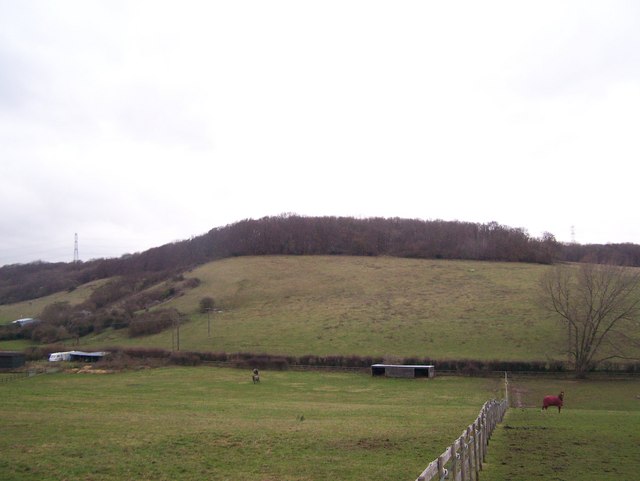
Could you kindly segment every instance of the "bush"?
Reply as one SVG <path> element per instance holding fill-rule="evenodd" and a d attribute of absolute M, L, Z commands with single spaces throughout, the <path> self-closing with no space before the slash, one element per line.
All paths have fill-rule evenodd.
<path fill-rule="evenodd" d="M 199 286 L 201 282 L 199 278 L 188 278 L 183 282 L 184 287 L 189 288 L 194 288 Z"/>
<path fill-rule="evenodd" d="M 144 359 L 155 359 L 168 358 L 170 355 L 170 351 L 162 349 L 156 348 L 127 348 L 122 350 L 125 354 L 133 358 Z"/>
<path fill-rule="evenodd" d="M 125 310 L 121 309 L 114 309 L 116 308 L 106 311 L 102 311 L 94 317 L 95 330 L 98 331 L 111 327 L 114 329 L 128 327 L 131 318 Z"/>
<path fill-rule="evenodd" d="M 481 372 L 481 367 L 478 363 L 471 361 L 467 361 L 464 365 L 462 369 L 462 373 L 469 376 L 475 376 L 480 374 Z"/>
<path fill-rule="evenodd" d="M 183 365 L 194 366 L 201 364 L 202 360 L 199 354 L 200 353 L 178 351 L 171 353 L 170 358 L 171 363 L 179 365 Z"/>
<path fill-rule="evenodd" d="M 213 298 L 208 296 L 202 298 L 199 303 L 199 309 L 200 313 L 205 313 L 214 308 L 215 303 Z"/>
<path fill-rule="evenodd" d="M 68 350 L 67 346 L 60 344 L 47 344 L 49 345 L 37 346 L 31 346 L 24 349 L 25 359 L 29 361 L 48 360 L 50 354 L 54 352 L 63 352 Z"/>
<path fill-rule="evenodd" d="M 173 310 L 158 310 L 160 311 L 148 312 L 140 315 L 134 318 L 129 325 L 129 337 L 136 337 L 149 335 L 158 333 L 170 327 L 174 324 L 174 320 L 178 315 L 177 311 Z"/>
<path fill-rule="evenodd" d="M 6 325 L 0 326 L 0 340 L 12 340 L 21 339 L 25 338 L 25 328 L 15 325 L 8 324 L 10 325 Z"/>
<path fill-rule="evenodd" d="M 114 370 L 121 370 L 134 369 L 144 367 L 161 367 L 167 365 L 169 358 L 169 352 L 165 351 L 158 353 L 159 350 L 152 349 L 145 353 L 151 355 L 141 355 L 140 350 L 135 349 L 105 348 L 109 355 L 103 358 L 96 363 L 96 367 Z"/>
<path fill-rule="evenodd" d="M 229 355 L 224 352 L 205 352 L 200 354 L 202 361 L 221 362 L 225 362 L 229 360 Z"/>
<path fill-rule="evenodd" d="M 44 321 L 35 326 L 31 334 L 31 339 L 37 342 L 48 344 L 60 341 L 64 339 L 69 338 L 69 334 L 67 330 L 64 326 L 57 326 Z"/>
<path fill-rule="evenodd" d="M 249 352 L 243 352 L 229 355 L 229 361 L 236 367 L 243 367 L 265 369 L 284 370 L 288 369 L 289 365 L 297 363 L 297 359 L 293 357 L 280 356 L 276 355 L 248 353 Z"/>
<path fill-rule="evenodd" d="M 69 302 L 56 302 L 52 304 L 47 305 L 43 310 L 39 317 L 39 318 L 52 324 L 59 325 L 63 324 L 71 317 L 73 313 L 73 309 Z"/>

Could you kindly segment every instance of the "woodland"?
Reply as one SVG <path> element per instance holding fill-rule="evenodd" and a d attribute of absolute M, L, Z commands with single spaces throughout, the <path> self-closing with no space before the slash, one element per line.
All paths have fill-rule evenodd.
<path fill-rule="evenodd" d="M 126 254 L 118 258 L 101 258 L 82 262 L 52 263 L 37 261 L 26 264 L 13 264 L 0 267 L 0 305 L 37 298 L 56 292 L 73 289 L 88 282 L 119 276 L 124 276 L 141 289 L 207 262 L 235 256 L 276 255 L 323 255 L 390 256 L 411 258 L 477 260 L 551 264 L 557 262 L 579 262 L 586 259 L 594 263 L 609 262 L 631 266 L 640 266 L 640 244 L 565 244 L 557 242 L 552 234 L 546 233 L 540 238 L 532 237 L 524 229 L 510 227 L 493 222 L 485 224 L 455 221 L 390 218 L 307 217 L 290 214 L 278 216 L 244 220 L 225 226 L 215 228 L 204 234 L 150 249 L 140 253 Z"/>

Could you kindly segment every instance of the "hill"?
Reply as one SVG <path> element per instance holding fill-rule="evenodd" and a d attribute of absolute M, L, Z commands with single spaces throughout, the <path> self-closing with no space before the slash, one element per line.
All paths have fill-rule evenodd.
<path fill-rule="evenodd" d="M 323 354 L 401 356 L 430 356 L 439 358 L 536 359 L 556 358 L 562 346 L 548 341 L 558 335 L 558 327 L 535 303 L 537 279 L 546 266 L 532 264 L 359 257 L 304 256 L 300 257 L 254 257 L 225 260 L 202 266 L 189 274 L 201 280 L 200 285 L 176 301 L 176 307 L 195 319 L 181 330 L 181 341 L 184 346 L 207 347 L 212 350 L 307 354 Z M 211 340 L 204 337 L 205 315 L 196 314 L 197 298 L 208 295 L 213 297 L 223 312 L 214 314 L 214 328 Z M 155 343 L 168 342 L 168 335 L 164 334 L 148 340 Z"/>
<path fill-rule="evenodd" d="M 331 255 L 386 256 L 426 259 L 448 259 L 523 262 L 548 264 L 557 261 L 581 261 L 586 258 L 591 262 L 613 261 L 640 267 L 640 246 L 633 244 L 597 245 L 560 244 L 548 233 L 539 238 L 532 237 L 523 229 L 500 225 L 494 222 L 483 224 L 453 221 L 405 219 L 393 218 L 303 217 L 292 214 L 254 220 L 248 219 L 223 227 L 215 228 L 200 236 L 112 259 L 96 259 L 85 262 L 65 263 L 34 262 L 29 264 L 7 265 L 0 267 L 0 305 L 38 298 L 64 290 L 71 290 L 89 282 L 118 276 L 138 278 L 131 285 L 145 284 L 177 275 L 188 269 L 216 260 L 232 257 L 258 255 Z"/>
<path fill-rule="evenodd" d="M 530 360 L 562 359 L 562 335 L 557 324 L 536 305 L 537 280 L 547 266 L 537 264 L 340 256 L 254 256 L 228 259 L 208 263 L 185 273 L 184 282 L 191 280 L 192 287 L 150 310 L 155 311 L 172 309 L 184 315 L 179 333 L 181 350 L 239 352 L 243 351 L 298 355 L 374 355 L 389 358 L 411 356 L 419 357 Z M 169 348 L 175 347 L 176 330 L 171 328 L 150 336 L 129 337 L 128 330 L 109 327 L 99 332 L 93 332 L 80 340 L 83 346 L 113 345 Z M 213 297 L 218 311 L 211 314 L 199 313 L 199 302 L 204 297 Z M 5 319 L 9 309 L 16 310 L 15 306 L 0 306 L 0 319 Z M 162 283 L 148 287 L 147 292 L 165 289 Z M 86 294 L 101 290 L 100 286 L 84 290 Z"/>

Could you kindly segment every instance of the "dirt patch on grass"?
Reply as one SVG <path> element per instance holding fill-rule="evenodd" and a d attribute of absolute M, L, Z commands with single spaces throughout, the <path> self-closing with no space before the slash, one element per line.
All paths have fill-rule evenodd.
<path fill-rule="evenodd" d="M 113 370 L 101 369 L 97 369 L 87 365 L 80 368 L 73 368 L 68 370 L 67 372 L 82 374 L 112 374 L 117 372 Z"/>

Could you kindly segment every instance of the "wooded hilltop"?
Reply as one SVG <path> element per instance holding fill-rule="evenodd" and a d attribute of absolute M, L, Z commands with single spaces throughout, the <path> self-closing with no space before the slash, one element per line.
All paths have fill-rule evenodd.
<path fill-rule="evenodd" d="M 245 220 L 225 226 L 214 228 L 205 234 L 133 254 L 127 254 L 118 258 L 100 259 L 71 263 L 49 263 L 38 261 L 26 264 L 7 265 L 0 268 L 0 304 L 7 304 L 36 298 L 60 291 L 71 290 L 87 282 L 118 276 L 136 279 L 137 290 L 210 261 L 237 256 L 268 255 L 324 255 L 389 256 L 415 258 L 478 260 L 552 264 L 558 261 L 578 262 L 587 259 L 591 262 L 614 261 L 625 265 L 640 266 L 640 245 L 630 243 L 598 245 L 563 244 L 558 242 L 552 234 L 546 233 L 540 238 L 531 237 L 523 228 L 514 228 L 493 222 L 482 224 L 469 222 L 391 218 L 307 217 L 290 214 Z"/>

